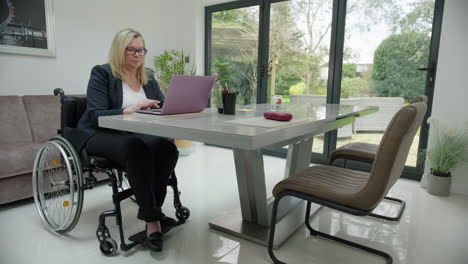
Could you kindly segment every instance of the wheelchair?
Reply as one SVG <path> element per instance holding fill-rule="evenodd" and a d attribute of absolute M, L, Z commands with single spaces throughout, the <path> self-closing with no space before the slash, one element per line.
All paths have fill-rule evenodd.
<path fill-rule="evenodd" d="M 79 120 L 86 109 L 86 97 L 77 97 L 65 96 L 63 89 L 58 88 L 54 90 L 54 96 L 60 96 L 61 110 L 60 128 L 57 135 L 46 142 L 40 149 L 35 159 L 32 178 L 34 198 L 37 210 L 47 229 L 60 234 L 68 233 L 77 225 L 83 206 L 84 190 L 93 188 L 97 183 L 94 173 L 101 172 L 105 173 L 109 178 L 112 189 L 112 198 L 114 209 L 105 211 L 100 214 L 98 227 L 96 233 L 99 244 L 100 251 L 107 256 L 115 255 L 118 250 L 117 243 L 111 236 L 105 222 L 107 217 L 115 217 L 119 229 L 120 243 L 120 250 L 127 251 L 144 241 L 145 237 L 144 230 L 128 238 L 131 242 L 126 244 L 122 224 L 122 219 L 120 202 L 128 198 L 134 200 L 132 192 L 125 173 L 112 167 L 111 163 L 102 157 L 90 156 L 84 151 L 79 155 L 73 146 L 66 138 L 64 134 L 65 128 L 76 128 Z M 169 186 L 173 188 L 174 197 L 173 201 L 176 212 L 177 221 L 175 226 L 183 224 L 190 217 L 190 210 L 182 205 L 175 172 L 169 178 Z M 85 179 L 83 174 L 88 173 Z"/>

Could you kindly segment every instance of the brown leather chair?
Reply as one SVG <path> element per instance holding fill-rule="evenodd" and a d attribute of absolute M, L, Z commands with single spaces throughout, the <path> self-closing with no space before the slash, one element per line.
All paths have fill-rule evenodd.
<path fill-rule="evenodd" d="M 305 218 L 305 223 L 311 235 L 324 237 L 386 258 L 387 263 L 392 263 L 392 257 L 387 253 L 340 238 L 314 230 L 309 223 L 311 202 L 351 214 L 361 216 L 369 215 L 382 200 L 393 185 L 399 178 L 403 170 L 414 136 L 422 122 L 427 109 L 426 103 L 420 102 L 402 107 L 395 115 L 389 124 L 383 136 L 375 155 L 375 159 L 371 172 L 362 172 L 344 168 L 320 165 L 307 168 L 299 173 L 280 182 L 273 189 L 274 200 L 268 244 L 268 252 L 274 263 L 283 263 L 275 257 L 272 249 L 274 238 L 278 205 L 281 199 L 286 196 L 293 196 L 307 201 L 307 208 Z"/>
<path fill-rule="evenodd" d="M 361 142 L 353 142 L 342 146 L 333 151 L 330 155 L 329 160 L 329 165 L 332 165 L 336 160 L 340 159 L 344 159 L 344 167 L 346 167 L 347 161 L 350 160 L 364 162 L 369 163 L 373 163 L 379 146 L 377 144 L 373 144 Z M 392 217 L 376 214 L 370 214 L 370 216 L 383 219 L 390 221 L 398 221 L 401 217 L 405 207 L 405 202 L 400 199 L 390 197 L 386 197 L 383 199 L 392 201 L 400 204 L 400 208 L 396 216 Z M 410 103 L 411 104 L 422 102 L 427 103 L 427 96 L 415 96 Z"/>

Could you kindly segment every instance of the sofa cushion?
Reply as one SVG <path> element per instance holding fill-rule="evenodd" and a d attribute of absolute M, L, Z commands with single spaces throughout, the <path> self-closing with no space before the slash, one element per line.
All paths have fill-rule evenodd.
<path fill-rule="evenodd" d="M 32 172 L 34 163 L 35 157 L 38 151 L 43 144 L 44 143 L 14 143 L 10 144 L 0 144 L 0 178 L 5 178 L 10 177 L 21 174 L 28 173 Z"/>
<path fill-rule="evenodd" d="M 60 127 L 60 102 L 58 97 L 51 95 L 36 95 L 34 96 L 23 96 L 23 102 L 25 106 L 26 112 L 28 116 L 31 128 L 33 140 L 35 142 L 44 142 L 56 135 L 57 135 L 57 131 Z"/>
<path fill-rule="evenodd" d="M 13 143 L 21 143 L 32 142 L 32 137 L 31 130 L 26 112 L 24 107 L 23 102 L 20 96 L 0 96 L 0 120 L 1 124 L 0 129 L 0 145 L 3 145 Z"/>

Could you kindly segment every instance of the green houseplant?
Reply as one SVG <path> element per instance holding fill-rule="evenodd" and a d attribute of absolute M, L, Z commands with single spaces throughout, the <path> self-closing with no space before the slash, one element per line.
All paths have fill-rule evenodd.
<path fill-rule="evenodd" d="M 189 56 L 185 55 L 183 50 L 164 50 L 160 55 L 153 57 L 153 61 L 154 65 L 156 78 L 161 89 L 164 94 L 166 94 L 171 79 L 173 74 L 182 75 L 195 75 L 196 71 L 194 66 L 189 66 Z M 192 142 L 187 140 L 175 139 L 175 143 L 178 148 L 180 155 L 184 156 L 188 155 L 192 152 L 193 148 Z"/>
<path fill-rule="evenodd" d="M 426 121 L 432 127 L 432 138 L 430 146 L 425 153 L 425 155 L 431 164 L 431 169 L 428 178 L 428 192 L 435 195 L 444 196 L 448 196 L 450 192 L 451 178 L 451 171 L 468 160 L 468 131 L 465 127 L 465 129 L 443 128 L 441 124 L 437 118 L 431 117 Z"/>
<path fill-rule="evenodd" d="M 196 71 L 193 65 L 191 67 L 188 65 L 189 61 L 189 56 L 185 56 L 184 51 L 182 50 L 164 50 L 160 55 L 153 57 L 153 61 L 156 75 L 159 85 L 164 94 L 167 92 L 167 89 L 172 76 L 173 74 L 182 75 L 195 75 Z"/>

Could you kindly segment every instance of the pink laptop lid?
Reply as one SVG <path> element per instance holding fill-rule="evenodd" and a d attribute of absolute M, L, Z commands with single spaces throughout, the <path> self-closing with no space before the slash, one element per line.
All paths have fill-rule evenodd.
<path fill-rule="evenodd" d="M 215 81 L 215 76 L 197 76 L 173 75 L 170 82 L 167 94 L 166 94 L 163 107 L 160 114 L 166 115 L 171 114 L 194 113 L 200 112 L 204 110 L 208 103 L 210 93 Z"/>

